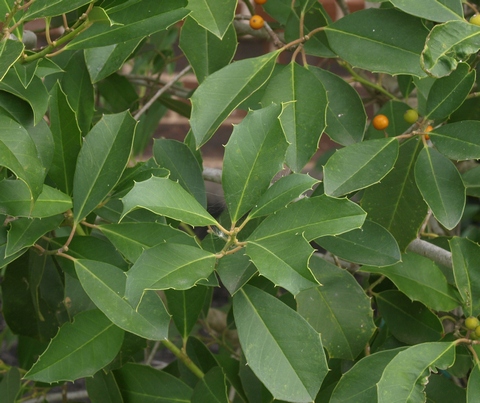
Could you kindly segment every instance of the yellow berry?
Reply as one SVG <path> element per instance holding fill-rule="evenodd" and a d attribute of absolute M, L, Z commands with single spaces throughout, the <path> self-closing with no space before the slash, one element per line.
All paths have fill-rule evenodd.
<path fill-rule="evenodd" d="M 480 326 L 480 322 L 477 317 L 475 317 L 471 316 L 471 317 L 466 318 L 465 323 L 466 328 L 470 330 L 475 330 Z"/>
<path fill-rule="evenodd" d="M 471 23 L 475 25 L 480 26 L 480 14 L 475 14 L 477 15 L 472 16 L 470 20 L 470 24 Z"/>
<path fill-rule="evenodd" d="M 372 122 L 373 127 L 377 130 L 383 130 L 387 128 L 389 124 L 389 120 L 386 115 L 380 114 L 375 116 Z"/>
<path fill-rule="evenodd" d="M 249 23 L 251 28 L 256 30 L 261 29 L 264 25 L 264 19 L 259 15 L 253 15 L 251 18 Z"/>
<path fill-rule="evenodd" d="M 410 109 L 406 111 L 404 115 L 404 120 L 408 123 L 412 124 L 416 122 L 418 120 L 418 116 L 419 116 L 417 111 L 413 109 Z"/>

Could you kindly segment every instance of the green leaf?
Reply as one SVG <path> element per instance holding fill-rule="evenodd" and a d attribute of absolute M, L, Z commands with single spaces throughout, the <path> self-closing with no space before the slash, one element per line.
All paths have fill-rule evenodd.
<path fill-rule="evenodd" d="M 237 35 L 233 23 L 228 27 L 222 39 L 219 38 L 200 25 L 192 17 L 187 17 L 184 21 L 181 32 L 179 45 L 190 63 L 199 83 L 203 82 L 206 77 L 230 63 L 234 55 L 237 48 Z"/>
<path fill-rule="evenodd" d="M 378 130 L 373 127 L 372 120 L 370 123 L 365 134 L 365 139 L 383 139 L 386 137 L 395 137 L 405 133 L 407 130 L 410 131 L 411 124 L 405 121 L 404 116 L 405 112 L 411 107 L 405 103 L 393 100 L 390 100 L 381 107 L 376 114 L 384 114 L 389 119 L 389 126 L 383 130 Z M 417 81 L 422 81 L 427 79 L 419 80 Z"/>
<path fill-rule="evenodd" d="M 448 75 L 457 68 L 458 61 L 465 60 L 469 55 L 477 52 L 480 48 L 480 27 L 462 20 L 461 21 L 455 20 L 434 26 L 427 38 L 422 54 L 421 59 L 422 66 L 428 74 L 437 77 L 443 77 Z"/>
<path fill-rule="evenodd" d="M 387 277 L 405 294 L 411 299 L 419 301 L 432 309 L 440 311 L 450 311 L 459 306 L 460 302 L 456 290 L 448 282 L 440 268 L 431 260 L 422 256 L 412 253 L 402 254 L 402 261 L 392 266 L 386 267 L 377 267 L 363 266 L 360 270 L 365 272 L 382 274 Z"/>
<path fill-rule="evenodd" d="M 480 312 L 480 278 L 477 273 L 476 266 L 477 268 L 480 256 L 480 245 L 465 238 L 453 237 L 449 242 L 452 254 L 452 258 L 455 281 L 463 303 L 463 308 L 466 316 L 478 315 Z"/>
<path fill-rule="evenodd" d="M 192 395 L 192 389 L 181 380 L 163 371 L 160 371 L 148 366 L 138 364 L 128 363 L 119 370 L 113 371 L 123 397 L 124 401 L 131 403 L 189 403 Z"/>
<path fill-rule="evenodd" d="M 298 313 L 303 316 L 314 329 L 322 335 L 322 341 L 331 358 L 341 358 L 347 360 L 354 360 L 365 347 L 375 330 L 370 300 L 353 276 L 349 273 L 315 256 L 310 259 L 311 270 L 322 285 L 301 291 L 296 297 Z"/>
<path fill-rule="evenodd" d="M 120 194 L 124 194 L 127 190 L 131 190 L 136 182 L 141 182 L 149 179 L 153 176 L 160 177 L 168 177 L 170 173 L 167 169 L 159 167 L 159 166 L 152 157 L 149 160 L 140 162 L 132 167 L 127 167 L 124 171 L 117 185 L 115 190 Z"/>
<path fill-rule="evenodd" d="M 133 188 L 122 200 L 124 207 L 121 219 L 128 213 L 137 208 L 144 208 L 154 213 L 187 223 L 193 226 L 201 226 L 214 225 L 218 222 L 197 202 L 193 196 L 183 189 L 179 183 L 166 178 L 152 177 L 150 179 L 142 182 L 136 183 Z"/>
<path fill-rule="evenodd" d="M 119 43 L 141 38 L 166 29 L 177 22 L 181 20 L 188 14 L 188 10 L 183 8 L 187 2 L 186 0 L 163 0 L 160 2 L 157 0 L 133 0 L 107 10 L 108 16 L 116 25 L 111 26 L 104 24 L 95 24 L 77 36 L 71 42 L 66 45 L 66 49 L 78 49 L 93 48 L 113 45 Z"/>
<path fill-rule="evenodd" d="M 257 241 L 281 235 L 293 235 L 303 233 L 307 241 L 327 235 L 337 235 L 356 228 L 360 228 L 364 221 L 366 215 L 360 207 L 347 199 L 336 199 L 323 195 L 316 197 L 303 199 L 295 203 L 289 205 L 275 214 L 268 217 L 258 226 L 248 239 L 248 241 Z"/>
<path fill-rule="evenodd" d="M 24 19 L 29 20 L 38 19 L 38 18 L 55 16 L 70 12 L 86 4 L 90 3 L 90 0 L 71 0 L 67 2 L 60 0 L 37 0 L 29 7 L 24 15 Z"/>
<path fill-rule="evenodd" d="M 87 19 L 89 21 L 95 23 L 95 22 L 100 23 L 108 24 L 110 26 L 114 25 L 114 24 L 108 16 L 107 12 L 103 8 L 99 7 L 93 7 L 88 14 Z"/>
<path fill-rule="evenodd" d="M 329 44 L 335 53 L 353 66 L 365 69 L 374 72 L 381 72 L 394 75 L 401 74 L 408 74 L 420 77 L 427 76 L 420 66 L 420 56 L 423 49 L 428 32 L 421 19 L 410 16 L 398 10 L 392 9 L 376 9 L 370 8 L 347 15 L 325 28 Z"/>
<path fill-rule="evenodd" d="M 393 290 L 388 290 L 377 294 L 375 298 L 380 314 L 394 337 L 404 343 L 412 345 L 428 342 L 439 341 L 442 337 L 444 330 L 440 319 L 425 306 L 421 303 L 416 301 L 412 301 L 404 294 L 399 291 Z"/>
<path fill-rule="evenodd" d="M 320 336 L 300 315 L 276 298 L 257 288 L 246 285 L 233 297 L 233 307 L 235 320 L 241 345 L 249 366 L 270 391 L 276 399 L 298 402 L 313 401 L 328 370 Z"/>
<path fill-rule="evenodd" d="M 0 394 L 4 403 L 15 403 L 21 387 L 21 376 L 19 371 L 17 367 L 13 366 L 3 375 L 2 381 L 0 383 Z"/>
<path fill-rule="evenodd" d="M 436 372 L 436 368 L 445 369 L 453 365 L 455 358 L 455 343 L 434 342 L 418 344 L 398 353 L 390 362 L 386 367 L 380 380 L 377 385 L 378 395 L 378 403 L 390 403 L 394 401 L 403 402 L 409 401 L 416 402 L 421 402 L 425 401 L 424 387 L 427 382 L 430 375 L 430 370 Z"/>
<path fill-rule="evenodd" d="M 207 142 L 230 113 L 235 109 L 246 99 L 260 88 L 272 74 L 279 52 L 278 50 L 258 57 L 241 60 L 229 65 L 207 77 L 196 90 L 191 98 L 192 110 L 190 123 L 198 148 Z M 227 82 L 229 91 L 223 91 Z"/>
<path fill-rule="evenodd" d="M 314 241 L 328 251 L 341 258 L 356 263 L 377 266 L 386 266 L 394 264 L 400 261 L 401 257 L 398 245 L 394 237 L 384 228 L 375 222 L 366 220 L 361 229 L 356 229 L 340 235 L 319 238 Z"/>
<path fill-rule="evenodd" d="M 349 370 L 343 374 L 340 380 L 337 384 L 331 396 L 330 403 L 371 403 L 377 401 L 377 396 L 376 385 L 380 379 L 386 366 L 397 354 L 406 348 L 401 347 L 396 349 L 381 351 L 364 357 L 359 361 Z"/>
<path fill-rule="evenodd" d="M 273 103 L 282 104 L 282 112 L 280 116 L 280 122 L 288 144 L 287 153 L 285 159 L 286 164 L 295 172 L 300 172 L 316 151 L 323 131 L 326 125 L 327 93 L 322 84 L 310 70 L 295 63 L 291 62 L 269 81 L 261 102 L 264 107 Z M 316 97 L 311 97 L 312 92 Z"/>
<path fill-rule="evenodd" d="M 236 126 L 226 146 L 222 176 L 222 184 L 225 195 L 225 199 L 232 222 L 236 222 L 249 210 L 254 207 L 261 195 L 267 190 L 274 175 L 281 170 L 287 146 L 278 118 L 280 111 L 280 106 L 273 104 L 269 106 L 255 111 L 250 111 L 240 124 Z"/>
<path fill-rule="evenodd" d="M 478 391 L 480 387 L 480 365 L 477 363 L 474 367 L 469 375 L 469 377 L 467 387 L 467 402 L 469 403 L 473 403 L 478 397 Z"/>
<path fill-rule="evenodd" d="M 128 162 L 132 146 L 136 122 L 127 111 L 116 115 L 105 115 L 92 129 L 86 137 L 78 156 L 73 184 L 74 212 L 74 219 L 77 224 L 98 206 L 111 191 L 120 178 Z"/>
<path fill-rule="evenodd" d="M 191 400 L 192 403 L 229 403 L 229 402 L 225 380 L 225 376 L 220 367 L 215 367 L 208 371 L 196 386 L 193 392 Z"/>
<path fill-rule="evenodd" d="M 80 151 L 82 142 L 81 131 L 77 119 L 77 115 L 70 105 L 67 96 L 63 91 L 58 81 L 50 92 L 50 128 L 52 132 L 55 145 L 52 163 L 48 175 L 63 192 L 70 195 L 73 189 L 73 181 L 77 157 Z"/>
<path fill-rule="evenodd" d="M 17 40 L 4 39 L 0 41 L 0 81 L 3 79 L 9 70 L 21 56 L 23 54 L 24 48 L 23 43 Z"/>
<path fill-rule="evenodd" d="M 283 287 L 295 296 L 301 291 L 318 285 L 317 281 L 311 272 L 308 266 L 308 262 L 314 250 L 302 235 L 294 235 L 290 234 L 286 236 L 279 236 L 257 241 L 248 241 L 246 251 L 246 253 L 251 259 L 257 268 L 260 274 L 267 278 L 277 286 Z"/>
<path fill-rule="evenodd" d="M 216 271 L 222 283 L 232 296 L 258 272 L 247 254 L 241 251 L 234 254 L 223 256 L 218 262 L 216 269 Z"/>
<path fill-rule="evenodd" d="M 364 135 L 367 118 L 363 104 L 357 91 L 349 84 L 337 75 L 325 70 L 315 67 L 309 66 L 309 70 L 319 79 L 327 92 L 328 97 L 327 116 L 327 126 L 325 131 L 332 140 L 339 144 L 346 146 L 361 141 Z"/>
<path fill-rule="evenodd" d="M 480 197 L 480 165 L 474 168 L 467 171 L 462 174 L 462 179 L 466 188 L 467 195 L 472 196 Z"/>
<path fill-rule="evenodd" d="M 337 151 L 330 157 L 327 163 L 324 167 L 324 181 L 325 193 L 330 196 L 338 197 L 369 186 L 380 181 L 393 167 L 397 158 L 399 145 L 395 138 L 370 140 L 359 143 L 355 143 Z"/>
<path fill-rule="evenodd" d="M 432 119 L 443 119 L 447 117 L 462 105 L 468 95 L 474 84 L 476 75 L 474 70 L 470 70 L 470 66 L 466 63 L 460 63 L 455 71 L 448 76 L 437 79 L 433 84 L 428 95 L 427 101 L 425 118 Z"/>
<path fill-rule="evenodd" d="M 214 254 L 203 250 L 198 247 L 193 247 L 189 245 L 166 243 L 162 243 L 146 250 L 137 260 L 129 271 L 127 275 L 125 296 L 132 306 L 136 306 L 140 301 L 145 290 L 160 290 L 171 289 L 183 290 L 191 288 L 201 279 L 206 279 L 213 272 L 216 258 Z"/>
<path fill-rule="evenodd" d="M 128 58 L 134 51 L 140 43 L 142 39 L 134 39 L 102 47 L 98 47 L 90 48 L 85 50 L 85 61 L 92 83 L 95 83 L 109 76 L 113 73 L 120 69 Z"/>
<path fill-rule="evenodd" d="M 188 5 L 189 10 L 191 10 L 190 16 L 197 21 L 197 23 L 221 39 L 223 38 L 225 33 L 232 22 L 237 4 L 237 0 L 225 0 L 220 4 L 214 0 L 189 0 Z"/>
<path fill-rule="evenodd" d="M 251 219 L 271 214 L 281 209 L 308 190 L 311 190 L 314 185 L 319 182 L 319 181 L 311 177 L 307 174 L 290 174 L 279 179 L 270 187 L 264 193 L 257 202 L 255 206 L 250 212 L 248 216 Z"/>
<path fill-rule="evenodd" d="M 45 218 L 65 212 L 72 207 L 72 201 L 70 197 L 62 192 L 47 185 L 43 185 L 43 190 L 37 199 L 32 209 L 29 189 L 24 182 L 17 180 L 4 180 L 0 182 L 0 213 L 6 214 L 17 217 Z"/>
<path fill-rule="evenodd" d="M 462 217 L 465 205 L 465 188 L 458 170 L 452 162 L 434 149 L 425 147 L 420 153 L 415 164 L 415 177 L 416 183 L 425 201 L 429 206 L 437 220 L 448 229 L 453 229 L 458 223 Z"/>
<path fill-rule="evenodd" d="M 124 335 L 124 331 L 115 326 L 99 309 L 80 313 L 74 317 L 73 323 L 67 323 L 63 325 L 44 353 L 40 357 L 36 363 L 26 374 L 25 378 L 32 380 L 49 383 L 61 381 L 72 381 L 79 378 L 90 376 L 108 364 L 114 359 L 121 347 Z M 79 365 L 79 363 L 88 363 L 88 365 Z"/>
<path fill-rule="evenodd" d="M 397 8 L 409 14 L 432 21 L 439 22 L 446 22 L 452 20 L 463 20 L 463 10 L 461 6 L 461 3 L 456 0 L 424 0 L 420 2 L 416 0 L 391 0 L 391 3 Z"/>
<path fill-rule="evenodd" d="M 125 273 L 120 269 L 110 264 L 92 260 L 78 259 L 75 263 L 76 273 L 85 291 L 98 308 L 114 323 L 120 328 L 144 338 L 152 340 L 164 340 L 168 335 L 168 329 L 170 318 L 159 296 L 154 292 L 146 292 L 141 302 L 135 310 L 124 297 L 126 280 Z"/>
<path fill-rule="evenodd" d="M 439 152 L 451 159 L 454 160 L 460 161 L 480 158 L 480 146 L 477 139 L 478 135 L 477 134 L 480 127 L 480 121 L 465 120 L 444 125 L 434 129 L 429 133 L 431 141 Z M 465 180 L 465 173 L 463 177 Z"/>
<path fill-rule="evenodd" d="M 124 222 L 126 223 L 115 224 L 99 225 L 98 228 L 112 243 L 130 262 L 134 263 L 146 249 L 165 242 L 197 246 L 195 239 L 184 232 L 164 224 L 153 222 Z"/>
<path fill-rule="evenodd" d="M 175 140 L 163 139 L 155 139 L 153 149 L 154 158 L 158 165 L 167 169 L 170 173 L 169 179 L 177 182 L 187 191 L 201 204 L 203 208 L 207 208 L 207 200 L 204 181 L 202 175 L 202 168 L 192 152 L 186 144 Z"/>
<path fill-rule="evenodd" d="M 5 257 L 13 255 L 26 247 L 33 246 L 40 237 L 50 231 L 57 229 L 64 219 L 63 215 L 57 215 L 41 219 L 19 218 L 16 220 L 11 222 L 8 234 L 8 239 L 5 252 Z"/>
<path fill-rule="evenodd" d="M 92 403 L 124 403 L 112 371 L 107 373 L 103 370 L 99 370 L 93 377 L 87 377 L 85 381 L 88 395 Z"/>

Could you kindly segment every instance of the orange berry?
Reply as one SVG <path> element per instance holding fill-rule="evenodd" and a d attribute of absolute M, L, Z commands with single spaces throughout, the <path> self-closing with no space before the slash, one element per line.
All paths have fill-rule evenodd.
<path fill-rule="evenodd" d="M 386 115 L 380 114 L 375 116 L 372 122 L 373 126 L 376 130 L 383 130 L 387 128 L 389 124 L 389 120 Z"/>
<path fill-rule="evenodd" d="M 261 5 L 266 3 L 268 1 L 266 0 L 254 0 L 255 3 Z"/>
<path fill-rule="evenodd" d="M 256 30 L 261 29 L 264 25 L 264 19 L 259 15 L 253 15 L 250 20 L 249 23 L 251 28 Z"/>
<path fill-rule="evenodd" d="M 433 130 L 433 127 L 430 125 L 428 125 L 425 130 L 425 133 L 427 133 Z M 425 139 L 428 140 L 430 139 L 430 136 L 427 134 L 425 134 Z"/>

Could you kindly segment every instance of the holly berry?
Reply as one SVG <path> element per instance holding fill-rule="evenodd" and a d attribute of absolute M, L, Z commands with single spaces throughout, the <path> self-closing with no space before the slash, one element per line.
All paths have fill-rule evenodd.
<path fill-rule="evenodd" d="M 471 23 L 475 25 L 480 26 L 480 14 L 475 14 L 477 15 L 472 16 L 470 20 L 470 24 Z"/>
<path fill-rule="evenodd" d="M 419 116 L 417 111 L 413 109 L 410 109 L 406 111 L 404 115 L 404 119 L 407 123 L 411 124 L 415 123 L 418 119 Z"/>
<path fill-rule="evenodd" d="M 266 3 L 268 1 L 266 0 L 254 0 L 255 3 L 261 5 Z"/>
<path fill-rule="evenodd" d="M 250 20 L 249 23 L 251 28 L 256 30 L 261 29 L 264 25 L 264 19 L 259 15 L 253 15 Z"/>
<path fill-rule="evenodd" d="M 470 330 L 475 330 L 476 328 L 480 326 L 480 322 L 477 317 L 472 316 L 467 318 L 466 317 L 465 324 L 466 328 Z"/>
<path fill-rule="evenodd" d="M 430 136 L 427 134 L 434 129 L 433 128 L 431 125 L 428 125 L 425 130 L 425 139 L 428 140 L 430 139 Z"/>
<path fill-rule="evenodd" d="M 389 120 L 386 115 L 380 114 L 375 116 L 372 122 L 373 127 L 377 130 L 383 130 L 387 128 L 389 124 Z"/>

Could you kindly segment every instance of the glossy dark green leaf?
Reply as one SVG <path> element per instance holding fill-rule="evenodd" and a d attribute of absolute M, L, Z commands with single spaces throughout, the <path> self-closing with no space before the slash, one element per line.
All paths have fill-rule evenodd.
<path fill-rule="evenodd" d="M 279 179 L 270 187 L 266 191 L 257 202 L 254 208 L 250 212 L 248 216 L 250 219 L 271 214 L 281 209 L 308 190 L 311 190 L 314 185 L 319 182 L 319 181 L 311 177 L 307 174 L 290 174 Z"/>
<path fill-rule="evenodd" d="M 313 401 L 328 370 L 320 336 L 300 315 L 276 298 L 257 288 L 246 285 L 234 296 L 233 303 L 234 315 L 239 337 L 248 365 L 269 390 L 276 399 L 297 402 Z"/>
<path fill-rule="evenodd" d="M 227 403 L 229 402 L 225 380 L 225 376 L 220 367 L 214 367 L 204 376 L 194 389 L 191 400 L 192 403 Z"/>
<path fill-rule="evenodd" d="M 480 121 L 464 120 L 463 121 L 452 123 L 436 128 L 429 133 L 431 141 L 439 152 L 451 159 L 459 161 L 465 160 L 476 159 L 480 159 L 480 146 L 477 137 L 478 130 L 480 129 Z"/>
<path fill-rule="evenodd" d="M 21 385 L 21 376 L 19 371 L 17 367 L 12 366 L 4 375 L 0 383 L 0 396 L 2 396 L 2 402 L 7 403 L 15 403 L 17 397 L 20 391 Z"/>
<path fill-rule="evenodd" d="M 145 290 L 161 290 L 170 289 L 185 290 L 191 288 L 201 279 L 206 279 L 213 272 L 216 258 L 214 254 L 205 251 L 197 247 L 187 245 L 168 243 L 162 243 L 146 250 L 136 261 L 127 274 L 125 296 L 132 306 L 136 306 L 140 301 Z"/>
<path fill-rule="evenodd" d="M 387 128 L 383 130 L 378 130 L 374 128 L 371 120 L 366 132 L 365 133 L 365 139 L 383 139 L 386 137 L 393 137 L 401 135 L 410 128 L 411 124 L 405 121 L 403 116 L 410 107 L 406 104 L 402 102 L 392 100 L 387 102 L 378 110 L 376 114 L 383 114 L 389 119 L 389 124 Z"/>
<path fill-rule="evenodd" d="M 86 377 L 86 386 L 88 393 L 88 395 L 92 403 L 124 403 L 114 376 L 112 372 L 107 373 L 100 369 L 93 377 Z"/>
<path fill-rule="evenodd" d="M 202 175 L 202 168 L 195 157 L 193 153 L 186 144 L 175 140 L 163 139 L 154 140 L 153 152 L 155 160 L 159 166 L 167 169 L 170 173 L 169 179 L 176 181 L 187 191 L 194 196 L 197 201 L 205 208 L 207 207 L 207 200 L 204 181 Z"/>
<path fill-rule="evenodd" d="M 192 395 L 192 389 L 181 380 L 163 371 L 160 371 L 148 366 L 133 363 L 129 363 L 118 370 L 114 371 L 114 374 L 125 402 L 134 403 L 189 403 Z"/>
<path fill-rule="evenodd" d="M 154 292 L 146 292 L 141 302 L 136 309 L 131 306 L 124 297 L 126 280 L 126 276 L 122 270 L 110 264 L 92 260 L 80 259 L 75 261 L 75 267 L 77 275 L 83 287 L 90 298 L 103 313 L 120 328 L 144 338 L 152 340 L 161 340 L 167 337 L 170 318 L 159 296 Z"/>
<path fill-rule="evenodd" d="M 8 39 L 4 39 L 0 41 L 0 80 L 2 80 L 9 70 L 14 64 L 21 56 L 24 50 L 24 46 L 22 42 Z"/>
<path fill-rule="evenodd" d="M 467 171 L 462 174 L 462 179 L 466 188 L 467 195 L 472 196 L 480 197 L 480 165 L 474 168 Z"/>
<path fill-rule="evenodd" d="M 325 193 L 330 196 L 338 197 L 369 186 L 378 182 L 393 168 L 397 158 L 399 145 L 397 140 L 392 138 L 365 141 L 360 143 L 356 143 L 339 150 L 329 158 L 328 162 L 324 167 L 324 181 Z"/>
<path fill-rule="evenodd" d="M 431 370 L 436 372 L 436 368 L 445 369 L 453 365 L 455 358 L 455 343 L 440 342 L 418 344 L 398 353 L 390 362 L 386 367 L 380 380 L 377 385 L 378 397 L 378 403 L 390 403 L 393 401 L 409 401 L 416 402 L 425 401 L 424 386 L 428 380 Z"/>
<path fill-rule="evenodd" d="M 99 94 L 104 98 L 105 102 L 104 107 L 112 113 L 117 113 L 122 112 L 128 109 L 137 109 L 137 104 L 139 97 L 131 81 L 124 76 L 117 73 L 113 73 L 96 84 Z M 155 109 L 159 103 L 157 102 L 146 113 L 148 114 Z"/>
<path fill-rule="evenodd" d="M 110 27 L 108 24 L 95 24 L 83 32 L 79 35 L 67 45 L 67 49 L 79 49 L 99 47 L 113 45 L 118 43 L 141 38 L 166 29 L 170 26 L 184 18 L 188 14 L 188 10 L 184 8 L 187 4 L 187 0 L 162 0 L 161 3 L 156 0 L 141 0 L 141 7 L 139 7 L 140 1 L 134 0 L 107 10 L 108 16 L 116 24 Z"/>
<path fill-rule="evenodd" d="M 398 10 L 392 9 L 377 9 L 371 8 L 350 14 L 325 28 L 329 43 L 334 52 L 353 66 L 376 72 L 381 72 L 391 74 L 408 74 L 420 77 L 427 76 L 420 66 L 420 56 L 424 46 L 428 31 L 423 24 L 421 19 L 408 15 Z M 369 21 L 368 25 L 364 21 Z M 405 38 L 410 38 L 406 42 Z"/>
<path fill-rule="evenodd" d="M 452 20 L 461 20 L 463 17 L 463 10 L 460 3 L 456 0 L 452 1 L 438 0 L 427 0 L 419 2 L 415 0 L 391 0 L 391 3 L 397 8 L 407 13 L 429 20 L 437 22 L 446 22 Z"/>
<path fill-rule="evenodd" d="M 135 182 L 141 182 L 149 179 L 153 176 L 162 177 L 169 177 L 169 172 L 167 169 L 159 167 L 159 166 L 152 157 L 146 161 L 137 163 L 134 167 L 127 167 L 124 171 L 121 178 L 116 186 L 116 191 L 120 194 L 124 193 L 126 190 L 130 190 L 134 186 Z"/>
<path fill-rule="evenodd" d="M 443 119 L 447 117 L 460 107 L 467 97 L 475 82 L 475 70 L 470 70 L 470 66 L 466 63 L 460 63 L 454 71 L 448 76 L 440 78 L 433 83 L 427 98 L 426 111 L 425 118 L 434 119 Z"/>
<path fill-rule="evenodd" d="M 268 217 L 258 226 L 248 239 L 250 241 L 258 241 L 281 235 L 294 235 L 303 233 L 305 238 L 309 241 L 322 236 L 331 235 L 337 235 L 361 227 L 365 219 L 365 213 L 358 205 L 346 199 L 336 199 L 324 195 L 316 197 L 303 199 L 295 203 L 289 205 L 275 214 Z"/>
<path fill-rule="evenodd" d="M 278 119 L 281 109 L 279 105 L 272 104 L 268 107 L 255 111 L 250 111 L 240 124 L 236 126 L 226 146 L 222 176 L 222 185 L 225 195 L 225 199 L 232 222 L 236 222 L 249 210 L 255 206 L 261 196 L 268 188 L 273 177 L 282 168 L 287 144 Z"/>
<path fill-rule="evenodd" d="M 323 85 L 310 70 L 294 62 L 291 62 L 269 81 L 261 102 L 264 107 L 269 106 L 272 102 L 282 106 L 282 111 L 280 117 L 280 122 L 288 144 L 285 162 L 294 172 L 300 172 L 317 150 L 321 135 L 326 125 L 327 95 L 326 90 Z M 311 97 L 312 92 L 316 97 Z"/>
<path fill-rule="evenodd" d="M 225 33 L 232 22 L 234 15 L 237 2 L 234 0 L 226 0 L 220 5 L 214 0 L 189 0 L 188 5 L 188 9 L 191 11 L 190 16 L 197 21 L 197 23 L 221 39 L 224 37 Z"/>
<path fill-rule="evenodd" d="M 405 294 L 411 299 L 421 302 L 432 309 L 440 311 L 450 311 L 459 306 L 460 302 L 458 294 L 454 288 L 447 281 L 445 276 L 437 265 L 431 260 L 422 256 L 412 253 L 402 254 L 402 261 L 392 266 L 384 267 L 378 267 L 362 266 L 361 271 L 372 273 L 378 273 L 386 276 Z"/>
<path fill-rule="evenodd" d="M 97 310 L 83 312 L 75 316 L 73 323 L 66 323 L 60 328 L 58 333 L 36 363 L 25 375 L 27 379 L 49 383 L 61 381 L 72 381 L 82 377 L 91 376 L 112 361 L 119 351 L 123 341 L 124 331 L 115 326 L 103 313 Z M 79 363 L 88 361 L 88 365 L 79 365 Z"/>
<path fill-rule="evenodd" d="M 315 242 L 327 250 L 340 258 L 360 264 L 378 266 L 386 266 L 394 264 L 400 261 L 401 257 L 398 245 L 394 237 L 384 228 L 375 222 L 366 220 L 361 229 L 357 229 L 337 236 L 332 236 L 315 239 Z"/>
<path fill-rule="evenodd" d="M 279 51 L 274 51 L 258 57 L 246 59 L 233 63 L 207 77 L 197 89 L 191 99 L 192 105 L 192 111 L 190 123 L 198 148 L 207 142 L 230 113 L 247 98 L 258 90 L 268 79 L 272 74 Z M 230 87 L 228 92 L 222 92 L 226 84 Z M 210 102 L 203 102 L 206 98 Z M 230 79 L 235 76 L 235 80 Z"/>
<path fill-rule="evenodd" d="M 296 296 L 297 306 L 297 311 L 309 322 L 312 327 L 322 335 L 322 341 L 330 357 L 354 360 L 365 347 L 375 330 L 370 300 L 353 276 L 345 270 L 339 268 L 317 257 L 313 256 L 310 261 L 311 269 L 316 278 L 322 285 L 302 291 Z"/>
<path fill-rule="evenodd" d="M 337 75 L 322 69 L 309 66 L 309 70 L 320 80 L 327 92 L 328 97 L 327 116 L 327 126 L 325 131 L 332 140 L 339 144 L 346 146 L 361 141 L 365 132 L 366 122 L 367 118 L 363 104 L 357 92 L 353 87 Z"/>
<path fill-rule="evenodd" d="M 439 341 L 441 338 L 444 330 L 440 319 L 423 304 L 416 301 L 412 301 L 404 294 L 395 290 L 388 290 L 377 294 L 375 299 L 378 306 L 379 312 L 391 332 L 395 338 L 404 343 L 412 345 L 428 342 Z"/>
<path fill-rule="evenodd" d="M 448 229 L 454 228 L 460 220 L 464 211 L 466 194 L 465 188 L 460 175 L 454 164 L 447 158 L 434 149 L 425 147 L 420 153 L 415 164 L 415 177 L 416 183 L 425 201 L 429 206 L 437 220 Z"/>
<path fill-rule="evenodd" d="M 105 115 L 92 129 L 86 137 L 78 156 L 73 184 L 74 208 L 74 219 L 77 224 L 98 206 L 114 187 L 120 178 L 128 162 L 132 147 L 136 121 L 126 112 L 114 115 Z"/>
<path fill-rule="evenodd" d="M 200 83 L 209 75 L 229 64 L 233 57 L 237 47 L 237 37 L 233 23 L 228 27 L 222 39 L 219 38 L 208 30 L 200 25 L 192 17 L 187 17 L 183 23 L 181 33 L 179 45 L 190 63 L 199 83 Z"/>
<path fill-rule="evenodd" d="M 216 269 L 216 271 L 222 283 L 232 296 L 258 272 L 248 255 L 243 252 L 237 252 L 237 253 L 225 256 L 219 259 Z"/>
<path fill-rule="evenodd" d="M 55 145 L 52 164 L 48 173 L 49 177 L 54 181 L 57 187 L 67 194 L 71 195 L 73 188 L 73 181 L 78 153 L 79 153 L 82 143 L 81 131 L 78 125 L 77 116 L 75 112 L 69 104 L 67 96 L 63 91 L 58 81 L 50 92 L 51 96 L 49 106 L 50 128 L 52 132 Z"/>
<path fill-rule="evenodd" d="M 459 61 L 464 60 L 471 54 L 476 53 L 480 47 L 480 28 L 473 24 L 469 23 L 464 20 L 450 21 L 434 26 L 429 34 L 423 50 L 421 59 L 422 65 L 426 72 L 435 77 L 443 77 L 449 75 L 451 71 L 455 70 Z"/>
<path fill-rule="evenodd" d="M 480 370 L 478 362 L 474 367 L 471 373 L 470 372 L 467 388 L 467 403 L 473 403 L 478 397 L 478 391 L 480 387 Z"/>
<path fill-rule="evenodd" d="M 137 208 L 144 208 L 154 213 L 187 223 L 194 226 L 200 226 L 215 225 L 217 222 L 198 202 L 193 196 L 183 189 L 179 183 L 166 178 L 152 177 L 150 179 L 142 182 L 136 183 L 133 188 L 122 200 L 124 206 L 122 215 L 122 219 L 128 213 Z"/>
<path fill-rule="evenodd" d="M 427 397 L 426 403 L 449 403 L 451 402 L 466 403 L 466 391 L 463 387 L 458 386 L 450 379 L 448 374 L 442 373 L 437 374 L 430 375 L 429 381 L 425 388 Z M 458 354 L 457 359 L 458 361 Z"/>
<path fill-rule="evenodd" d="M 184 232 L 164 224 L 153 222 L 145 222 L 141 223 L 137 222 L 126 222 L 118 224 L 99 225 L 99 229 L 129 261 L 134 263 L 143 252 L 144 250 L 161 243 L 168 242 L 196 246 L 197 244 L 194 238 Z"/>
<path fill-rule="evenodd" d="M 25 19 L 30 20 L 38 18 L 55 16 L 70 12 L 90 2 L 89 0 L 72 0 L 67 2 L 60 0 L 37 0 L 28 9 L 24 16 Z"/>
<path fill-rule="evenodd" d="M 480 254 L 480 245 L 465 238 L 453 237 L 449 242 L 452 254 L 452 258 L 455 281 L 463 303 L 463 308 L 466 316 L 478 315 L 480 311 L 480 279 L 475 269 L 478 265 Z"/>

